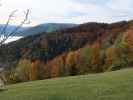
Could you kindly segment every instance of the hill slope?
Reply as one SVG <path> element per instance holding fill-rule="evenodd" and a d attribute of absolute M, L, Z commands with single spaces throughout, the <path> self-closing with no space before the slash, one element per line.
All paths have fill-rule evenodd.
<path fill-rule="evenodd" d="M 133 69 L 128 69 L 124 70 L 111 72 L 108 72 L 100 74 L 96 74 L 80 76 L 63 78 L 57 79 L 48 80 L 42 81 L 38 81 L 26 83 L 11 85 L 6 88 L 9 90 L 1 91 L 0 96 L 1 100 L 132 100 L 133 98 L 133 94 L 132 96 L 133 89 L 132 85 L 133 81 Z"/>
<path fill-rule="evenodd" d="M 6 82 L 11 83 L 22 82 L 35 80 L 66 76 L 83 74 L 90 73 L 95 73 L 107 71 L 116 70 L 127 67 L 133 66 L 133 45 L 132 47 L 133 41 L 133 34 L 132 36 L 133 30 L 133 21 L 113 23 L 112 24 L 98 23 L 89 23 L 78 26 L 68 29 L 55 32 L 39 34 L 27 37 L 11 43 L 4 45 L 0 47 L 0 69 L 1 67 L 5 69 L 4 75 L 8 81 Z"/>
<path fill-rule="evenodd" d="M 10 37 L 5 43 L 7 43 L 18 40 L 23 37 L 28 37 L 26 36 L 34 35 L 46 32 L 46 33 L 48 32 L 52 32 L 65 29 L 75 27 L 73 26 L 78 26 L 75 24 L 69 24 L 61 23 L 63 24 L 59 23 L 45 23 L 47 24 L 42 24 L 32 27 L 19 27 L 21 28 L 14 33 L 17 33 L 11 36 Z M 15 30 L 18 26 L 12 25 L 8 25 L 4 33 L 3 34 L 3 35 L 7 35 L 8 34 Z M 3 24 L 0 24 L 0 35 L 1 33 L 5 27 L 7 25 Z"/>

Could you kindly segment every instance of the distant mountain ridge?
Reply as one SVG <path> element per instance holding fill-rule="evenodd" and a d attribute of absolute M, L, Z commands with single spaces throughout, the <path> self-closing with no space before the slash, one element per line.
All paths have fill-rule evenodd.
<path fill-rule="evenodd" d="M 18 27 L 17 25 L 8 25 L 7 28 L 6 28 L 4 33 L 7 34 L 11 33 L 14 29 Z M 1 33 L 6 25 L 7 24 L 0 24 L 0 34 L 1 34 L 3 33 Z M 25 27 L 23 27 L 19 28 L 20 29 L 16 32 L 22 31 L 28 28 Z M 3 35 L 4 35 L 5 34 L 3 34 Z"/>
<path fill-rule="evenodd" d="M 56 31 L 65 29 L 70 28 L 77 26 L 77 24 L 73 24 L 59 23 L 45 23 L 47 24 L 42 24 L 32 27 L 29 28 L 25 30 L 20 31 L 19 35 L 22 36 L 26 37 L 25 36 L 33 35 L 46 32 L 46 33 L 51 32 L 55 32 Z"/>
<path fill-rule="evenodd" d="M 66 29 L 71 28 L 78 25 L 74 24 L 71 24 L 59 23 L 48 23 L 44 24 L 41 24 L 36 26 L 30 27 L 20 27 L 18 31 L 17 29 L 17 32 L 14 33 L 17 33 L 12 36 L 10 36 L 10 38 L 6 41 L 4 42 L 7 43 L 8 43 L 19 39 L 25 37 L 32 35 L 40 34 L 41 33 L 45 33 L 57 31 Z M 11 33 L 14 29 L 18 27 L 19 26 L 12 25 L 8 25 L 8 26 L 3 34 L 3 35 L 5 35 Z M 1 33 L 6 25 L 4 24 L 0 24 L 0 34 L 1 34 L 3 33 Z"/>
<path fill-rule="evenodd" d="M 15 36 L 24 36 L 25 37 L 26 36 L 33 35 L 45 32 L 52 32 L 64 29 L 71 28 L 77 26 L 77 24 L 73 24 L 59 23 L 44 23 L 46 24 L 42 24 L 31 27 L 20 27 L 20 29 L 16 32 Z M 11 33 L 16 27 L 19 27 L 16 25 L 8 25 L 8 27 L 6 29 L 5 34 Z M 2 32 L 3 28 L 7 25 L 3 24 L 0 24 L 0 32 Z"/>

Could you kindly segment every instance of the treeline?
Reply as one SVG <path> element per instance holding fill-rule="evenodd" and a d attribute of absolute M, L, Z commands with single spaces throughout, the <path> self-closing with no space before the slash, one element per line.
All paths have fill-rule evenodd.
<path fill-rule="evenodd" d="M 30 59 L 24 58 L 20 59 L 18 65 L 17 63 L 17 67 L 11 71 L 6 73 L 6 78 L 8 83 L 24 82 L 27 81 L 45 79 L 50 78 L 67 76 L 74 75 L 78 75 L 92 73 L 98 73 L 108 71 L 122 69 L 120 68 L 132 67 L 133 65 L 133 33 L 132 35 L 133 30 L 131 29 L 124 33 L 120 33 L 115 40 L 113 44 L 111 44 L 112 36 L 110 35 L 106 41 L 104 40 L 98 40 L 93 43 L 90 46 L 89 44 L 77 50 L 72 50 L 68 52 L 65 52 L 46 62 L 42 61 L 44 60 L 33 58 L 35 59 Z"/>

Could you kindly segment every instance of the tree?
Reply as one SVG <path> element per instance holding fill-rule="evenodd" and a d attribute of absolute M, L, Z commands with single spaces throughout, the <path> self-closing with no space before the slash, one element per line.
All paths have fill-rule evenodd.
<path fill-rule="evenodd" d="M 21 59 L 18 64 L 16 68 L 16 69 L 15 73 L 14 73 L 17 78 L 18 79 L 23 82 L 26 81 L 32 80 L 33 79 L 32 72 L 33 74 L 32 68 L 32 64 L 30 60 L 26 59 Z"/>
<path fill-rule="evenodd" d="M 58 56 L 53 59 L 49 60 L 45 65 L 44 68 L 44 74 L 45 78 L 50 78 L 62 76 L 65 76 L 67 71 L 66 72 L 65 63 L 67 53 L 64 53 Z"/>
<path fill-rule="evenodd" d="M 5 76 L 4 75 L 2 72 L 3 72 L 3 68 L 1 68 L 0 71 L 0 91 L 4 89 Z"/>
<path fill-rule="evenodd" d="M 76 65 L 78 65 L 79 55 L 79 51 L 73 51 L 75 52 L 72 51 L 70 52 L 69 52 L 66 58 L 66 63 L 65 67 L 66 69 L 66 73 L 70 74 L 71 75 L 75 75 L 79 74 L 80 68 Z"/>
<path fill-rule="evenodd" d="M 112 69 L 112 65 L 114 60 L 115 54 L 115 48 L 111 47 L 110 47 L 106 49 L 105 54 L 106 56 L 105 61 L 104 70 L 111 70 Z"/>
<path fill-rule="evenodd" d="M 79 67 L 81 67 L 80 70 L 81 75 L 83 73 L 84 74 L 85 73 L 92 72 L 91 68 L 91 66 L 92 68 L 91 63 L 92 49 L 91 46 L 87 46 L 85 47 L 80 49 L 80 54 L 78 64 Z"/>
<path fill-rule="evenodd" d="M 125 67 L 127 67 L 128 63 L 128 58 L 127 54 L 128 56 L 128 51 L 126 50 L 128 50 L 126 46 L 126 44 L 123 37 L 123 34 L 119 34 L 121 35 L 118 35 L 117 39 L 115 41 L 114 45 L 111 47 L 107 49 L 106 50 L 106 56 L 105 63 L 106 61 L 105 66 L 106 66 L 108 70 L 115 70 Z"/>
<path fill-rule="evenodd" d="M 19 10 L 16 10 L 12 11 L 8 18 L 6 23 L 1 32 L 0 33 L 0 46 L 5 43 L 5 41 L 9 39 L 10 36 L 13 36 L 19 33 L 16 32 L 25 24 L 26 24 L 30 23 L 29 19 L 29 15 L 30 11 L 29 9 L 23 13 L 25 14 L 24 18 L 19 25 L 15 28 L 9 33 L 6 33 L 7 28 L 8 26 L 15 16 L 15 13 Z"/>
<path fill-rule="evenodd" d="M 15 15 L 18 10 L 16 10 L 12 11 L 8 17 L 8 18 L 5 25 L 0 32 L 0 46 L 2 46 L 5 42 L 5 41 L 9 39 L 9 37 L 13 36 L 17 34 L 19 33 L 17 33 L 20 28 L 25 24 L 29 24 L 30 23 L 29 19 L 29 15 L 30 11 L 28 8 L 24 13 L 24 18 L 23 19 L 18 26 L 13 29 L 10 33 L 6 33 L 6 31 L 11 21 L 13 21 L 13 18 L 15 18 Z M 4 80 L 2 80 L 3 82 L 4 83 L 5 79 L 5 78 L 3 74 L 1 77 L 2 78 L 0 79 L 4 79 Z M 4 73 L 4 68 L 3 71 Z"/>
<path fill-rule="evenodd" d="M 133 29 L 131 29 L 127 31 L 124 35 L 124 40 L 125 44 L 131 53 L 132 51 L 133 53 Z"/>
<path fill-rule="evenodd" d="M 91 57 L 91 61 L 92 71 L 97 72 L 101 72 L 102 71 L 101 64 L 102 64 L 101 57 L 100 48 L 100 44 L 101 43 L 97 42 L 95 43 L 91 46 L 92 52 Z"/>
<path fill-rule="evenodd" d="M 34 59 L 32 60 L 31 61 L 31 75 L 30 80 L 44 79 L 44 62 L 39 59 Z"/>

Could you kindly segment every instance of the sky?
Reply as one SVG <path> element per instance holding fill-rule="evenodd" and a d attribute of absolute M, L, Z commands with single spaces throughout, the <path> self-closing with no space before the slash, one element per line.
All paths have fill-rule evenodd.
<path fill-rule="evenodd" d="M 6 23 L 6 21 L 9 15 L 12 11 L 17 9 L 18 10 L 15 15 L 15 16 L 11 22 L 11 24 L 19 24 L 22 20 L 24 16 L 24 13 L 23 13 L 26 9 L 30 9 L 30 13 L 29 18 L 31 23 L 27 25 L 32 26 L 39 24 L 46 23 L 77 23 L 79 24 L 89 22 L 105 22 L 109 23 L 124 20 L 131 20 L 133 17 L 133 0 L 1 0 L 0 15 L 0 23 L 2 24 Z"/>

